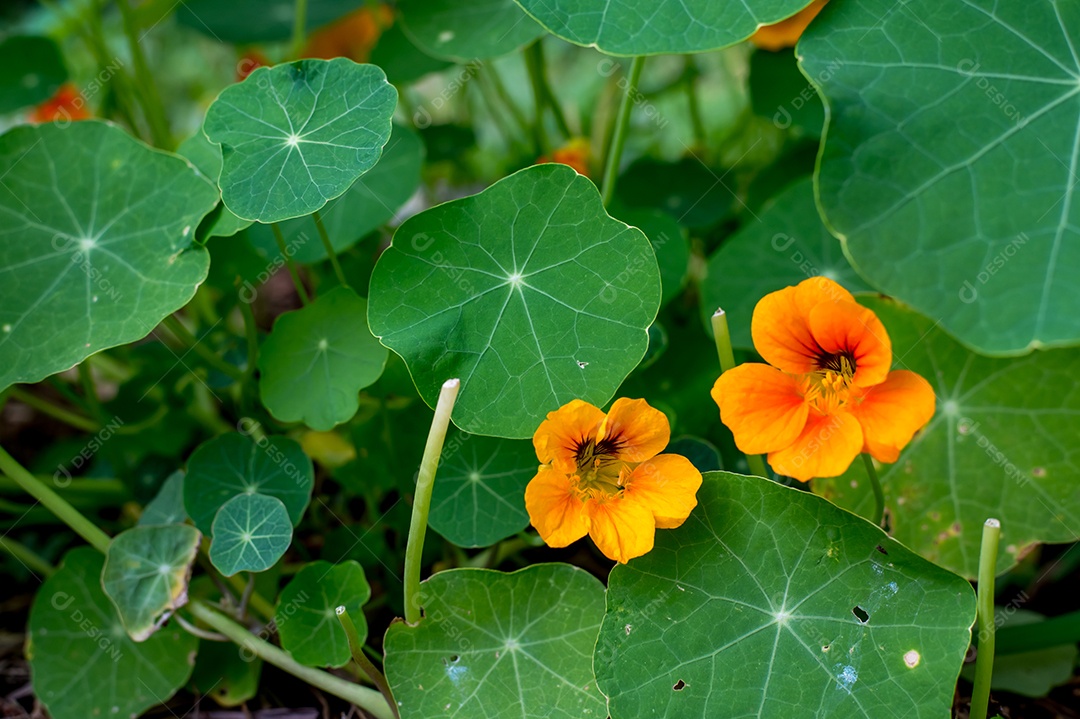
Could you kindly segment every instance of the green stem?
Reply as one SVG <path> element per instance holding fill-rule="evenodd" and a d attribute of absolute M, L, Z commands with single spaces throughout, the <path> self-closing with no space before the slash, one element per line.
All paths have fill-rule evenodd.
<path fill-rule="evenodd" d="M 247 363 L 246 374 L 249 379 L 255 374 L 258 358 L 258 335 L 256 322 L 250 302 L 240 302 L 240 310 L 244 324 L 247 353 Z"/>
<path fill-rule="evenodd" d="M 277 245 L 287 268 L 302 304 L 306 305 L 310 303 L 310 299 L 306 289 L 300 277 L 298 269 L 288 253 L 288 249 L 282 232 L 277 223 L 270 223 L 271 228 Z"/>
<path fill-rule="evenodd" d="M 102 407 L 97 391 L 95 382 L 89 364 L 85 362 L 81 362 L 77 367 L 78 372 L 85 396 L 85 400 L 91 412 L 100 424 L 107 424 L 108 418 Z"/>
<path fill-rule="evenodd" d="M 418 475 L 406 552 L 404 580 L 404 605 L 406 622 L 415 625 L 421 620 L 419 588 L 422 549 L 426 532 L 434 479 L 454 404 L 460 387 L 460 379 L 450 379 L 443 384 L 432 421 Z"/>
<path fill-rule="evenodd" d="M 711 323 L 722 373 L 729 371 L 736 366 L 726 313 L 723 309 L 719 309 L 712 315 Z M 746 454 L 746 459 L 751 473 L 768 479 L 769 474 L 761 455 Z"/>
<path fill-rule="evenodd" d="M 107 552 L 110 541 L 109 536 L 74 508 L 54 491 L 20 465 L 13 457 L 0 446 L 0 471 L 16 482 L 28 493 L 54 514 L 90 544 L 103 553 Z"/>
<path fill-rule="evenodd" d="M 32 550 L 11 538 L 0 536 L 0 548 L 20 562 L 32 572 L 48 577 L 56 571 L 54 567 Z"/>
<path fill-rule="evenodd" d="M 298 58 L 303 50 L 306 37 L 306 26 L 307 0 L 295 0 L 293 30 L 290 51 L 291 58 Z"/>
<path fill-rule="evenodd" d="M 513 100 L 503 82 L 501 77 L 493 63 L 488 63 L 481 68 L 480 73 L 486 70 L 492 85 L 501 101 L 507 108 L 517 124 L 522 130 L 525 136 L 528 137 L 530 133 L 530 125 L 524 113 Z"/>
<path fill-rule="evenodd" d="M 572 134 L 560 104 L 555 96 L 547 77 L 547 67 L 542 38 L 534 43 L 536 60 L 538 67 L 537 79 L 547 108 L 551 110 L 559 130 L 568 140 Z"/>
<path fill-rule="evenodd" d="M 378 691 L 353 683 L 321 670 L 300 665 L 285 652 L 253 634 L 201 600 L 194 600 L 187 605 L 192 615 L 248 652 L 312 685 L 328 693 L 354 704 L 378 719 L 393 719 L 394 715 L 392 709 Z"/>
<path fill-rule="evenodd" d="M 165 109 L 152 74 L 141 47 L 135 15 L 129 4 L 129 0 L 117 0 L 116 4 L 120 11 L 124 32 L 127 38 L 134 66 L 135 77 L 144 111 L 155 145 L 166 150 L 174 149 L 173 142 Z"/>
<path fill-rule="evenodd" d="M 534 103 L 534 114 L 532 126 L 535 153 L 538 158 L 546 153 L 548 144 L 544 124 L 544 112 L 546 101 L 543 89 L 543 58 L 540 44 L 542 39 L 538 39 L 525 49 L 525 59 L 530 81 Z"/>
<path fill-rule="evenodd" d="M 482 95 L 495 124 L 511 149 L 517 149 L 519 139 L 514 129 L 503 114 L 498 97 L 489 81 L 488 74 L 481 68 L 476 77 Z"/>
<path fill-rule="evenodd" d="M 236 367 L 220 358 L 189 331 L 183 323 L 173 315 L 168 315 L 162 320 L 162 324 L 181 342 L 197 354 L 209 365 L 238 382 L 244 382 L 245 374 Z"/>
<path fill-rule="evenodd" d="M 8 396 L 12 399 L 19 401 L 44 414 L 80 430 L 92 433 L 99 431 L 102 427 L 98 422 L 66 409 L 52 404 L 41 398 L 16 386 L 9 388 Z"/>
<path fill-rule="evenodd" d="M 360 670 L 372 681 L 381 693 L 396 717 L 400 716 L 397 709 L 397 705 L 385 676 L 378 670 L 364 652 L 356 627 L 344 606 L 337 606 L 336 611 L 337 617 L 346 634 L 351 653 Z"/>
<path fill-rule="evenodd" d="M 646 56 L 634 56 L 629 73 L 628 83 L 619 106 L 606 155 L 604 172 L 602 181 L 601 196 L 605 206 L 609 205 L 613 195 L 615 181 L 620 167 L 621 157 L 627 134 L 633 103 L 633 96 L 638 92 L 637 88 Z"/>
<path fill-rule="evenodd" d="M 320 214 L 318 211 L 313 211 L 312 216 L 319 235 L 337 278 L 340 284 L 345 287 L 349 287 L 343 271 Z"/>
<path fill-rule="evenodd" d="M 979 563 L 977 593 L 977 615 L 978 641 L 973 692 L 969 717 L 973 719 L 986 719 L 989 702 L 990 686 L 992 677 L 995 651 L 995 635 L 996 627 L 994 609 L 994 589 L 998 548 L 1000 533 L 1000 523 L 997 519 L 989 518 L 984 524 Z"/>
<path fill-rule="evenodd" d="M 696 145 L 700 148 L 706 148 L 706 132 L 700 109 L 700 105 L 696 89 L 696 82 L 699 72 L 694 59 L 692 55 L 684 55 L 684 62 L 683 81 L 687 98 L 689 115 L 691 120 Z"/>
<path fill-rule="evenodd" d="M 874 468 L 873 459 L 868 453 L 863 453 L 863 459 L 873 492 L 875 501 L 875 508 L 874 513 L 871 519 L 875 525 L 881 527 L 883 523 L 885 504 L 885 498 L 881 484 L 875 466 Z"/>
<path fill-rule="evenodd" d="M 996 633 L 996 654 L 1003 655 L 1034 651 L 1080 642 L 1080 610 L 1030 624 L 1002 626 Z"/>
<path fill-rule="evenodd" d="M 238 596 L 243 596 L 247 592 L 247 602 L 250 607 L 266 621 L 270 621 L 274 620 L 275 614 L 274 606 L 257 592 L 249 589 L 249 582 L 245 581 L 240 574 L 236 574 L 229 577 L 223 577 L 236 591 Z"/>

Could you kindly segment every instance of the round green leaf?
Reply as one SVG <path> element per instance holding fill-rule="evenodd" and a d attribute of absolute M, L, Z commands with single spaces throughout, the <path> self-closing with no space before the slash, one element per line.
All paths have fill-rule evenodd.
<path fill-rule="evenodd" d="M 606 54 L 623 56 L 702 52 L 733 45 L 749 37 L 762 25 L 771 24 L 790 16 L 809 4 L 810 0 L 744 0 L 740 2 L 718 2 L 714 0 L 655 0 L 644 7 L 638 0 L 516 0 L 524 9 L 555 35 L 575 44 L 595 47 Z"/>
<path fill-rule="evenodd" d="M 258 493 L 276 498 L 283 502 L 293 526 L 297 525 L 309 502 L 314 482 L 314 467 L 298 443 L 286 437 L 272 436 L 257 441 L 240 434 L 225 434 L 205 442 L 194 451 L 189 459 L 183 486 L 185 508 L 195 525 L 205 533 L 211 533 L 211 525 L 220 507 L 235 496 Z"/>
<path fill-rule="evenodd" d="M 316 430 L 328 430 L 354 416 L 359 406 L 358 392 L 378 380 L 386 363 L 388 352 L 371 334 L 367 326 L 367 302 L 348 287 L 336 287 L 302 309 L 281 315 L 259 351 L 260 398 L 274 417 L 284 422 L 301 421 Z"/>
<path fill-rule="evenodd" d="M 445 443 L 434 484 L 429 518 L 430 526 L 446 539 L 461 547 L 487 547 L 528 527 L 529 517 L 524 504 L 524 488 L 537 471 L 536 454 L 531 442 L 491 438 L 453 431 Z"/>
<path fill-rule="evenodd" d="M 476 0 L 466 3 L 455 0 L 400 0 L 397 6 L 402 27 L 411 40 L 424 52 L 436 58 L 459 62 L 497 57 L 518 50 L 543 35 L 545 31 L 512 0 Z"/>
<path fill-rule="evenodd" d="M 399 22 L 384 30 L 370 54 L 370 61 L 383 69 L 391 83 L 398 86 L 411 83 L 430 73 L 445 70 L 453 65 L 449 62 L 436 59 L 419 50 L 403 31 Z"/>
<path fill-rule="evenodd" d="M 46 37 L 11 35 L 0 41 L 0 114 L 5 114 L 40 103 L 52 97 L 67 79 L 68 74 L 59 48 L 52 39 Z"/>
<path fill-rule="evenodd" d="M 261 572 L 272 567 L 288 549 L 292 536 L 292 526 L 286 506 L 278 498 L 263 494 L 241 494 L 234 497 L 221 506 L 213 520 L 209 557 L 214 566 L 226 576 L 231 576 L 241 571 Z"/>
<path fill-rule="evenodd" d="M 229 42 L 243 45 L 261 42 L 288 40 L 293 32 L 295 12 L 295 0 L 231 0 L 224 2 L 217 0 L 185 0 L 177 5 L 176 12 L 179 22 L 220 42 Z M 361 3 L 356 0 L 307 0 L 306 5 L 306 27 L 309 32 L 333 21 L 356 9 Z"/>
<path fill-rule="evenodd" d="M 171 154 L 150 149 L 119 128 L 102 122 L 82 121 L 66 127 L 57 123 L 16 127 L 0 137 L 0 173 L 6 189 L 0 197 L 0 389 L 16 382 L 35 382 L 72 366 L 98 351 L 146 337 L 162 318 L 185 305 L 208 273 L 207 251 L 192 245 L 195 227 L 217 202 L 216 190 L 185 161 Z"/>
<path fill-rule="evenodd" d="M 185 684 L 191 674 L 198 640 L 174 624 L 165 627 L 143 642 L 137 643 L 128 636 L 114 606 L 102 590 L 100 582 L 104 561 L 104 556 L 90 547 L 80 547 L 68 553 L 58 571 L 41 586 L 30 613 L 27 652 L 35 695 L 41 699 L 54 719 L 86 719 L 90 717 L 134 717 L 166 700 Z"/>
<path fill-rule="evenodd" d="M 635 161 L 619 176 L 616 185 L 617 198 L 624 206 L 638 210 L 652 208 L 666 212 L 682 225 L 689 227 L 704 227 L 714 225 L 732 210 L 732 194 L 722 182 L 718 182 L 719 175 L 695 157 L 687 157 L 675 162 L 667 162 L 645 156 Z"/>
<path fill-rule="evenodd" d="M 443 381 L 459 377 L 463 384 L 453 413 L 456 425 L 472 433 L 518 438 L 530 437 L 545 414 L 576 397 L 603 406 L 645 353 L 648 327 L 656 316 L 660 297 L 659 275 L 652 247 L 643 233 L 607 216 L 594 184 L 565 165 L 554 163 L 528 167 L 498 182 L 477 195 L 442 204 L 410 218 L 398 228 L 392 245 L 381 255 L 371 278 L 369 312 L 371 331 L 405 359 L 422 397 L 433 407 Z"/>
<path fill-rule="evenodd" d="M 404 717 L 559 719 L 602 719 L 607 716 L 604 699 L 594 682 L 591 653 L 604 609 L 604 587 L 584 570 L 564 564 L 537 564 L 510 574 L 490 570 L 454 569 L 437 573 L 423 583 L 424 618 L 414 627 L 400 621 L 391 625 L 384 639 L 386 676 Z"/>
<path fill-rule="evenodd" d="M 192 685 L 196 691 L 210 697 L 218 704 L 225 707 L 236 707 L 250 700 L 257 695 L 262 666 L 262 659 L 253 658 L 248 649 L 240 647 L 230 642 L 218 642 L 206 641 L 199 646 L 198 659 L 191 678 Z"/>
<path fill-rule="evenodd" d="M 893 0 L 859 2 L 830 4 L 799 43 L 803 72 L 818 86 L 829 107 L 829 125 L 819 161 L 819 198 L 828 222 L 842 239 L 854 266 L 877 287 L 933 318 L 965 344 L 989 354 L 1020 354 L 1029 348 L 1080 343 L 1080 285 L 1074 280 L 1080 261 L 1080 202 L 1073 202 L 1080 157 L 1080 32 L 1074 8 L 1057 2 L 1010 4 L 979 0 L 961 3 L 909 0 L 898 13 Z"/>
<path fill-rule="evenodd" d="M 375 165 L 389 137 L 398 94 L 376 65 L 359 65 L 343 57 L 329 60 L 302 60 L 276 66 L 258 68 L 242 82 L 225 88 L 209 108 L 203 130 L 211 141 L 221 145 L 223 162 L 219 180 L 224 204 L 239 217 L 267 223 L 307 215 L 322 208 L 329 201 L 343 194 L 359 177 Z"/>
<path fill-rule="evenodd" d="M 183 501 L 183 484 L 184 474 L 182 470 L 177 470 L 167 477 L 157 494 L 145 507 L 138 521 L 138 526 L 177 524 L 185 522 L 187 517 Z"/>
<path fill-rule="evenodd" d="M 1075 643 L 1031 651 L 995 655 L 991 685 L 994 691 L 1006 691 L 1031 697 L 1044 697 L 1055 687 L 1069 682 L 1080 653 Z M 1041 614 L 1017 608 L 1011 604 L 1007 607 L 995 607 L 995 625 L 999 628 L 1007 626 L 1019 626 L 1036 623 L 1045 619 Z M 973 682 L 975 665 L 970 663 L 965 665 L 961 674 L 968 682 Z"/>
<path fill-rule="evenodd" d="M 367 173 L 355 181 L 343 195 L 329 202 L 320 212 L 327 233 L 336 252 L 346 250 L 363 237 L 391 219 L 396 211 L 413 195 L 420 183 L 424 152 L 423 144 L 416 132 L 396 124 L 377 164 Z M 292 259 L 298 262 L 311 263 L 327 259 L 325 248 L 312 218 L 308 216 L 280 222 L 279 226 Z M 282 257 L 270 225 L 254 224 L 247 235 L 255 247 L 272 261 Z"/>
<path fill-rule="evenodd" d="M 179 145 L 177 153 L 187 158 L 203 176 L 216 186 L 222 165 L 222 151 L 220 145 L 210 142 L 203 132 L 200 130 Z M 206 220 L 207 227 L 200 227 L 200 237 L 210 238 L 216 236 L 228 237 L 251 225 L 252 221 L 239 218 L 222 204 Z"/>
<path fill-rule="evenodd" d="M 656 547 L 648 554 L 611 570 L 607 607 L 594 658 L 598 683 L 608 697 L 611 718 L 736 716 L 793 719 L 820 717 L 947 717 L 975 615 L 975 597 L 968 582 L 920 558 L 874 526 L 810 494 L 760 478 L 718 472 L 705 475 L 695 511 L 680 529 L 657 532 Z"/>
<path fill-rule="evenodd" d="M 772 52 L 758 49 L 750 58 L 749 88 L 752 107 L 756 115 L 770 119 L 777 128 L 784 129 L 795 128 L 811 138 L 819 138 L 824 124 L 824 106 L 814 87 L 799 71 L 796 56 L 790 51 Z"/>
<path fill-rule="evenodd" d="M 621 219 L 643 231 L 649 239 L 655 252 L 661 278 L 662 292 L 661 305 L 665 305 L 677 296 L 681 292 L 689 270 L 690 258 L 690 247 L 683 230 L 672 215 L 658 209 L 639 209 L 617 213 Z"/>
<path fill-rule="evenodd" d="M 159 629 L 159 621 L 187 602 L 187 589 L 192 564 L 199 546 L 201 535 L 195 527 L 183 524 L 139 526 L 120 533 L 110 542 L 102 574 L 102 587 L 115 606 L 130 637 L 138 642 L 144 641 Z"/>
<path fill-rule="evenodd" d="M 1037 352 L 1022 358 L 988 358 L 968 351 L 928 319 L 885 299 L 859 298 L 882 319 L 892 342 L 895 369 L 911 369 L 930 381 L 937 395 L 937 414 L 893 464 L 880 468 L 892 535 L 928 559 L 971 579 L 977 576 L 982 525 L 989 516 L 1000 520 L 1003 529 L 996 569 L 1004 573 L 1037 542 L 1071 542 L 1080 538 L 1080 445 L 1080 395 L 1075 382 L 1080 350 L 1070 349 Z M 858 461 L 840 478 L 814 480 L 814 490 L 845 508 L 869 517 L 874 502 L 862 463 Z"/>
<path fill-rule="evenodd" d="M 306 666 L 341 667 L 350 662 L 351 654 L 347 636 L 337 617 L 336 608 L 343 605 L 357 629 L 361 644 L 366 640 L 367 624 L 362 608 L 371 596 L 371 591 L 362 568 L 356 561 L 348 560 L 336 565 L 325 561 L 315 561 L 303 567 L 282 591 L 276 609 L 275 620 L 282 646 L 297 662 Z"/>
<path fill-rule="evenodd" d="M 709 259 L 706 278 L 702 284 L 702 309 L 705 325 L 711 329 L 710 318 L 717 308 L 725 309 L 733 345 L 740 348 L 752 349 L 751 322 L 754 308 L 759 300 L 767 294 L 797 284 L 806 278 L 821 275 L 834 280 L 854 293 L 870 289 L 844 258 L 840 243 L 830 234 L 819 217 L 814 200 L 812 180 L 808 177 L 791 185 L 767 204 L 758 221 L 750 222 L 725 241 Z"/>

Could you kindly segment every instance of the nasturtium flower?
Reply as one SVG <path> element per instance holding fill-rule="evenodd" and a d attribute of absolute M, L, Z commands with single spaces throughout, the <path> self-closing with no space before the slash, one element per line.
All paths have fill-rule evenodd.
<path fill-rule="evenodd" d="M 649 552 L 653 547 L 655 530 L 681 526 L 696 505 L 696 493 L 702 482 L 701 473 L 683 456 L 659 453 L 667 446 L 671 434 L 666 415 L 648 405 L 644 399 L 618 399 L 607 414 L 583 400 L 574 400 L 546 416 L 532 439 L 541 465 L 526 489 L 525 500 L 531 522 L 548 546 L 564 547 L 588 534 L 607 557 L 622 563 Z"/>
<path fill-rule="evenodd" d="M 750 39 L 753 44 L 760 48 L 771 51 L 778 51 L 794 46 L 810 23 L 825 5 L 828 0 L 816 0 L 805 8 L 792 16 L 774 24 L 762 26 Z"/>
<path fill-rule="evenodd" d="M 768 364 L 746 363 L 721 374 L 711 393 L 739 449 L 748 454 L 766 454 L 774 471 L 804 481 L 815 478 L 841 475 L 861 451 L 882 462 L 893 463 L 910 440 L 933 416 L 936 396 L 926 380 L 911 370 L 890 370 L 892 360 L 891 342 L 882 323 L 872 311 L 856 303 L 852 294 L 830 279 L 815 277 L 765 296 L 754 309 L 751 331 L 756 350 Z"/>
<path fill-rule="evenodd" d="M 570 140 L 563 146 L 553 151 L 550 156 L 544 155 L 537 160 L 538 164 L 553 162 L 568 165 L 580 174 L 589 177 L 589 165 L 591 152 L 589 139 L 577 137 Z"/>
<path fill-rule="evenodd" d="M 92 117 L 86 100 L 77 88 L 72 83 L 64 83 L 52 97 L 38 105 L 31 112 L 28 119 L 32 123 L 42 123 L 86 120 Z"/>

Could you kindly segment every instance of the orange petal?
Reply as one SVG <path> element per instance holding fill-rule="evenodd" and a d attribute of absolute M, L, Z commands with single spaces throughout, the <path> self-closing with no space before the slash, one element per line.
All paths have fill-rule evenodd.
<path fill-rule="evenodd" d="M 653 514 L 657 528 L 676 528 L 684 522 L 697 503 L 696 494 L 702 483 L 702 475 L 687 458 L 679 455 L 663 454 L 638 465 L 624 482 L 624 497 L 648 508 Z"/>
<path fill-rule="evenodd" d="M 813 3 L 789 18 L 773 24 L 760 27 L 750 40 L 755 46 L 772 51 L 777 51 L 794 46 L 808 25 L 816 16 L 825 4 L 826 0 L 816 0 Z"/>
<path fill-rule="evenodd" d="M 889 373 L 886 380 L 882 383 L 864 390 L 861 395 L 850 400 L 847 408 L 862 426 L 864 437 L 864 452 L 868 452 L 876 459 L 882 462 L 891 463 L 897 460 L 900 452 L 908 443 L 916 431 L 928 423 L 933 416 L 935 408 L 935 394 L 929 383 L 921 375 L 905 370 L 897 370 Z"/>
<path fill-rule="evenodd" d="M 600 409 L 579 399 L 575 399 L 553 412 L 549 413 L 534 434 L 533 441 L 539 461 L 544 464 L 553 463 L 555 468 L 567 474 L 576 472 L 576 448 L 588 439 L 595 438 L 605 415 Z"/>
<path fill-rule="evenodd" d="M 645 554 L 653 548 L 655 531 L 655 523 L 652 512 L 642 504 L 624 496 L 601 503 L 590 504 L 590 536 L 604 555 L 620 563 L 625 563 L 631 559 Z"/>
<path fill-rule="evenodd" d="M 817 344 L 828 354 L 847 354 L 853 358 L 856 370 L 852 382 L 857 387 L 868 387 L 883 382 L 888 374 L 892 361 L 891 342 L 883 325 L 873 311 L 854 302 L 839 301 L 816 304 L 809 314 L 809 327 Z"/>
<path fill-rule="evenodd" d="M 851 413 L 842 411 L 829 415 L 812 413 L 803 432 L 790 447 L 768 454 L 768 461 L 776 472 L 804 482 L 816 477 L 835 477 L 846 471 L 863 446 L 863 433 L 859 423 Z"/>
<path fill-rule="evenodd" d="M 570 477 L 548 466 L 543 466 L 526 487 L 525 502 L 531 523 L 538 531 L 541 537 L 550 547 L 564 547 L 586 535 L 589 530 L 589 518 L 584 504 L 572 487 Z"/>
<path fill-rule="evenodd" d="M 851 294 L 837 283 L 824 277 L 814 277 L 803 281 L 799 285 L 768 294 L 758 302 L 753 314 L 751 331 L 756 350 L 768 363 L 782 370 L 795 374 L 804 374 L 818 369 L 818 360 L 822 351 L 811 330 L 809 320 L 811 309 L 822 303 L 854 300 Z"/>
<path fill-rule="evenodd" d="M 614 403 L 600 427 L 597 441 L 605 439 L 614 442 L 619 460 L 627 462 L 640 462 L 655 456 L 667 446 L 670 438 L 670 426 L 666 416 L 660 411 L 652 407 L 643 399 L 620 398 Z"/>
<path fill-rule="evenodd" d="M 770 366 L 758 363 L 747 363 L 726 371 L 714 384 L 711 394 L 719 407 L 722 421 L 732 431 L 738 449 L 748 454 L 760 454 L 782 449 L 792 444 L 802 432 L 808 417 L 808 407 L 799 391 L 797 379 Z"/>

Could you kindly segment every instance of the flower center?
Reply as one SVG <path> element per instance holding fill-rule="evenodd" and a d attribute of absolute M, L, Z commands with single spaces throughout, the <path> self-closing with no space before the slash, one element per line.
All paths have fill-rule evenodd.
<path fill-rule="evenodd" d="M 816 361 L 818 369 L 805 375 L 802 389 L 805 399 L 823 414 L 830 414 L 846 403 L 850 386 L 856 370 L 855 360 L 850 350 L 839 353 L 820 355 Z"/>
<path fill-rule="evenodd" d="M 625 463 L 618 458 L 621 443 L 617 437 L 606 438 L 598 442 L 592 437 L 582 439 L 575 449 L 577 488 L 586 498 L 600 499 L 617 495 L 624 489 L 620 482 L 621 473 Z"/>

